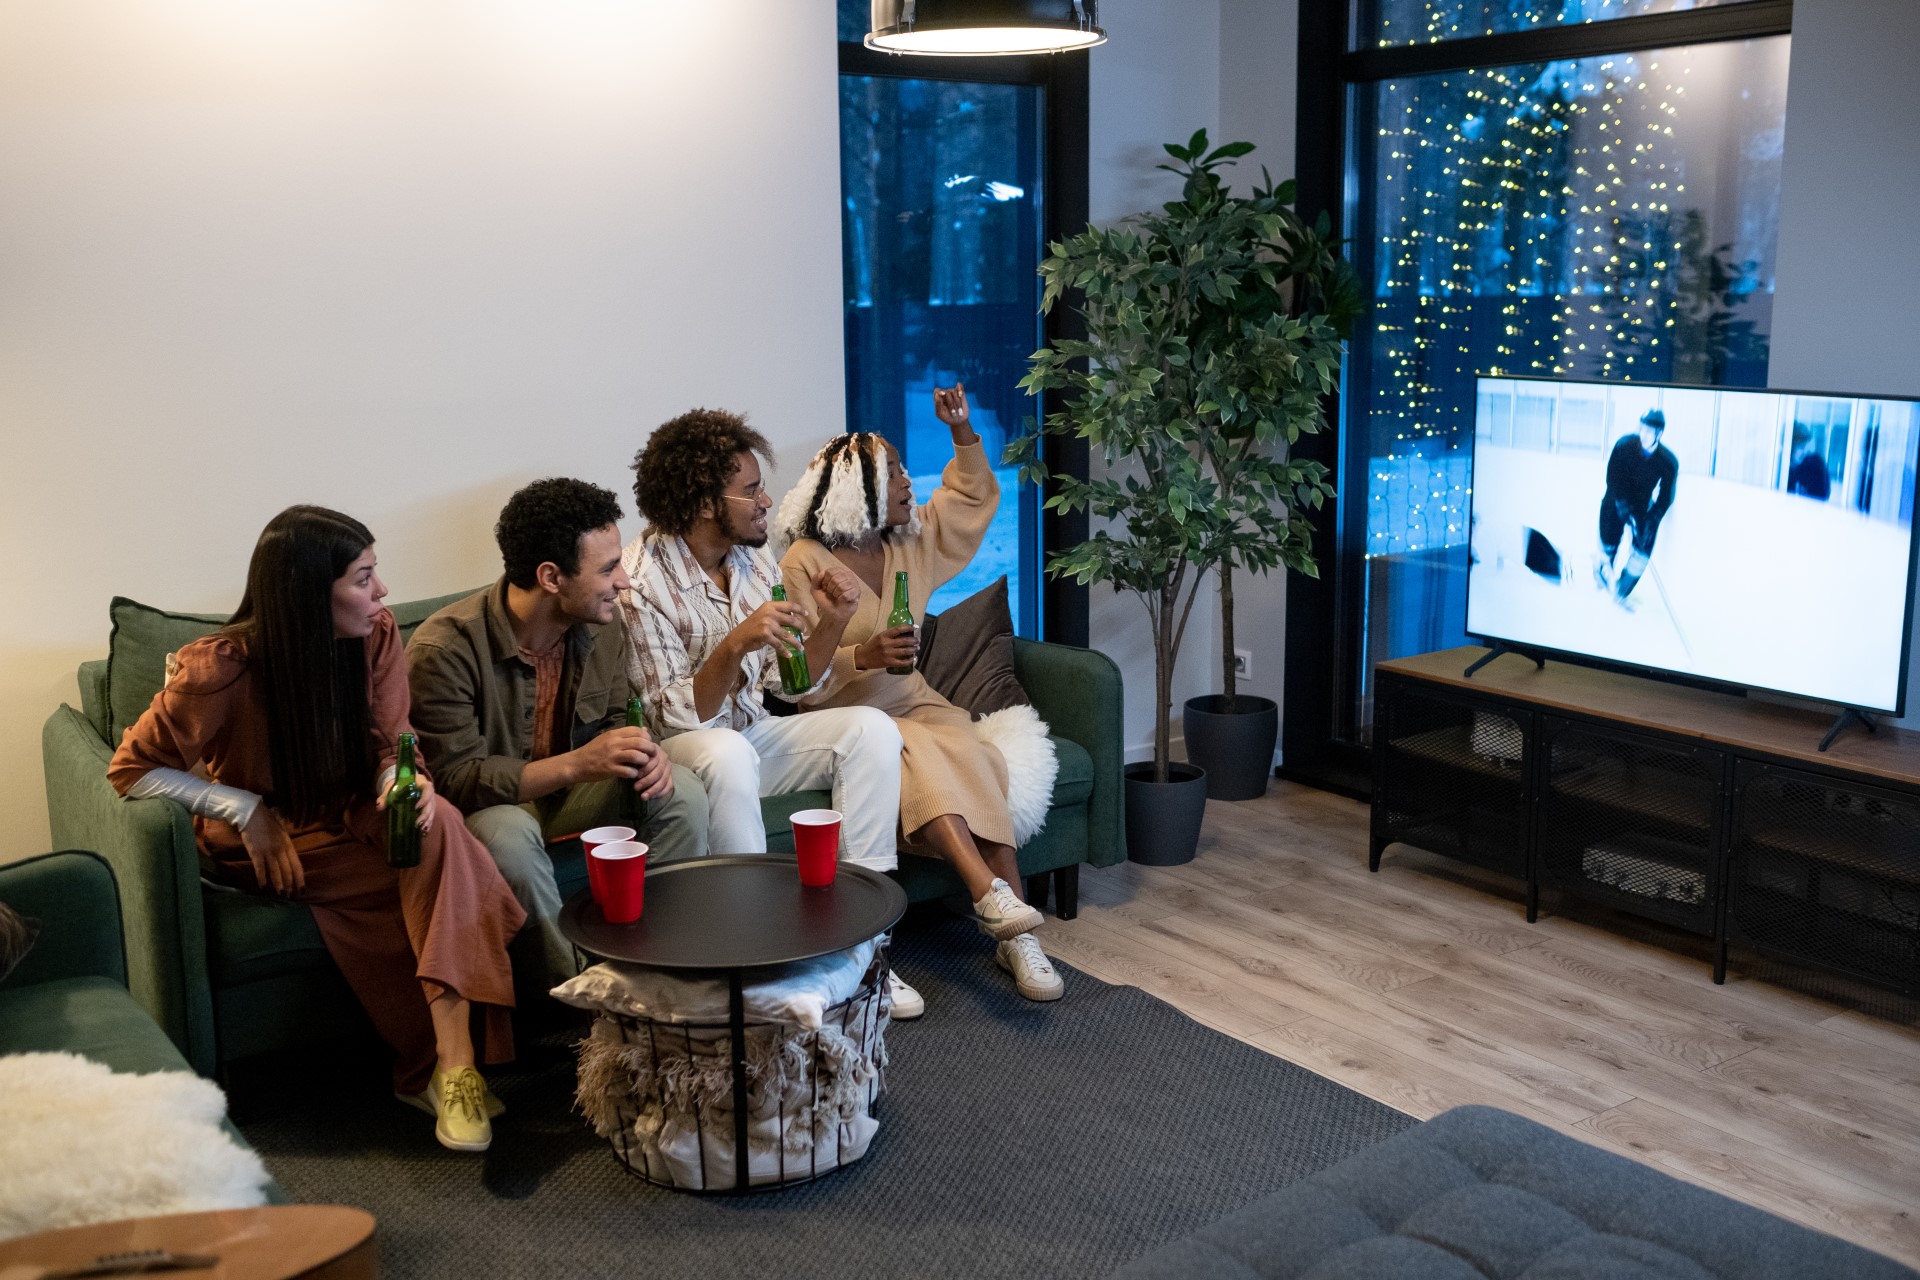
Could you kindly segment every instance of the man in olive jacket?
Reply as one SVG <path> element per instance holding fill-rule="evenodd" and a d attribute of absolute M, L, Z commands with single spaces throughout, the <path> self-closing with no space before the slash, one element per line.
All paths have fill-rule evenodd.
<path fill-rule="evenodd" d="M 471 831 L 485 844 L 529 918 L 517 945 L 524 975 L 550 987 L 576 972 L 573 949 L 556 926 L 561 900 L 546 841 L 604 825 L 630 825 L 649 846 L 653 864 L 707 853 L 707 798 L 696 774 L 674 766 L 645 729 L 628 727 L 627 635 L 614 616 L 617 598 L 630 586 L 621 564 L 620 507 L 612 492 L 582 481 L 550 478 L 525 487 L 507 502 L 495 530 L 506 572 L 493 586 L 437 611 L 419 626 L 408 647 L 412 722 L 440 793 L 462 810 Z"/>

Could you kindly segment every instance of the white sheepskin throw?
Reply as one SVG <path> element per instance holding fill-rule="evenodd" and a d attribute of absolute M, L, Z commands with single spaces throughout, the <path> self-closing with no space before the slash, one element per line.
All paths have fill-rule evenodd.
<path fill-rule="evenodd" d="M 0 1057 L 0 1238 L 130 1217 L 248 1207 L 264 1204 L 267 1173 L 258 1155 L 235 1142 L 220 1126 L 226 1110 L 225 1096 L 215 1084 L 185 1071 L 126 1075 L 72 1053 L 29 1053 Z"/>
<path fill-rule="evenodd" d="M 1008 802 L 1016 845 L 1023 846 L 1046 826 L 1059 765 L 1048 727 L 1031 705 L 1016 705 L 988 715 L 974 722 L 974 733 L 1000 751 L 1008 766 L 1009 784 Z"/>

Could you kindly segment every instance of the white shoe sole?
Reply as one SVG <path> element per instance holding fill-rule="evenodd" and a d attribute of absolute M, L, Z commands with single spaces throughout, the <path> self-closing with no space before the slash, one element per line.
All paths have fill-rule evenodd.
<path fill-rule="evenodd" d="M 990 918 L 976 914 L 972 917 L 981 931 L 997 941 L 1005 941 L 1036 929 L 1044 922 L 1044 916 L 1037 908 L 1027 905 L 1023 913 L 1014 916 Z"/>
<path fill-rule="evenodd" d="M 435 1133 L 436 1140 L 444 1147 L 452 1150 L 471 1153 L 487 1151 L 491 1143 L 491 1132 L 483 1139 L 466 1142 L 455 1140 L 449 1137 L 437 1123 Z"/>
<path fill-rule="evenodd" d="M 1038 1002 L 1048 1002 L 1059 999 L 1064 993 L 1064 984 L 1056 972 L 1053 984 L 1049 986 L 1042 986 L 1031 984 L 1021 979 L 1016 973 L 1012 965 L 996 950 L 995 963 L 1007 973 L 1015 977 L 1016 989 L 1024 998 Z"/>

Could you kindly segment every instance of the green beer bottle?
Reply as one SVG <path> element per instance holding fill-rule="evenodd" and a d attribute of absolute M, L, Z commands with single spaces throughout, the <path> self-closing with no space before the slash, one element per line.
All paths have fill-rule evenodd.
<path fill-rule="evenodd" d="M 915 619 L 910 607 L 907 571 L 898 571 L 895 576 L 893 605 L 885 623 L 888 629 L 915 625 Z M 886 671 L 895 675 L 911 675 L 915 669 L 912 663 L 902 666 L 889 666 Z"/>
<path fill-rule="evenodd" d="M 389 865 L 395 868 L 411 868 L 419 865 L 421 854 L 421 834 L 418 827 L 419 805 L 423 793 L 416 774 L 415 755 L 415 736 L 410 732 L 403 732 L 398 737 L 396 766 L 394 779 L 385 796 L 387 823 L 387 853 Z"/>
<path fill-rule="evenodd" d="M 802 635 L 797 628 L 787 627 L 797 642 L 790 646 L 781 646 L 778 650 L 778 664 L 784 692 L 790 696 L 797 696 L 807 691 L 813 685 L 804 648 L 798 643 Z M 772 586 L 772 600 L 785 603 L 787 599 L 783 584 L 777 583 Z"/>
<path fill-rule="evenodd" d="M 626 794 L 625 813 L 637 821 L 645 819 L 648 803 L 630 783 Z M 648 729 L 642 698 L 633 696 L 628 699 L 626 710 L 626 723 L 628 727 Z"/>

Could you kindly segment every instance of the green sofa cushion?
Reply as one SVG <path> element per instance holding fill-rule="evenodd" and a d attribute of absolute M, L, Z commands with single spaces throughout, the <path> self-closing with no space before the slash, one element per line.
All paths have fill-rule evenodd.
<path fill-rule="evenodd" d="M 126 730 L 146 711 L 164 683 L 166 655 L 222 626 L 227 615 L 175 613 L 157 609 L 117 595 L 109 604 L 112 627 L 107 676 L 108 746 L 116 749 Z"/>
<path fill-rule="evenodd" d="M 422 600 L 399 603 L 388 602 L 404 641 L 410 641 L 412 634 L 425 619 L 441 609 L 471 595 L 479 588 L 462 591 Z"/>
<path fill-rule="evenodd" d="M 311 910 L 305 905 L 203 882 L 210 974 L 217 988 L 329 967 L 332 962 Z"/>
<path fill-rule="evenodd" d="M 1055 736 L 1052 740 L 1055 747 L 1058 767 L 1052 802 L 1054 808 L 1084 803 L 1092 792 L 1094 781 L 1094 767 L 1091 755 L 1080 744 Z"/>
<path fill-rule="evenodd" d="M 116 748 L 125 731 L 145 712 L 165 681 L 165 656 L 224 625 L 227 615 L 167 612 L 123 597 L 114 597 L 109 608 L 112 625 L 106 684 L 109 745 Z M 428 599 L 390 605 L 404 639 L 409 639 L 419 624 L 436 611 L 473 593 L 465 591 Z"/>
<path fill-rule="evenodd" d="M 105 977 L 88 976 L 38 983 L 0 993 L 0 1053 L 73 1052 L 123 1072 L 191 1071 L 190 1065 L 167 1036 L 123 986 Z"/>

